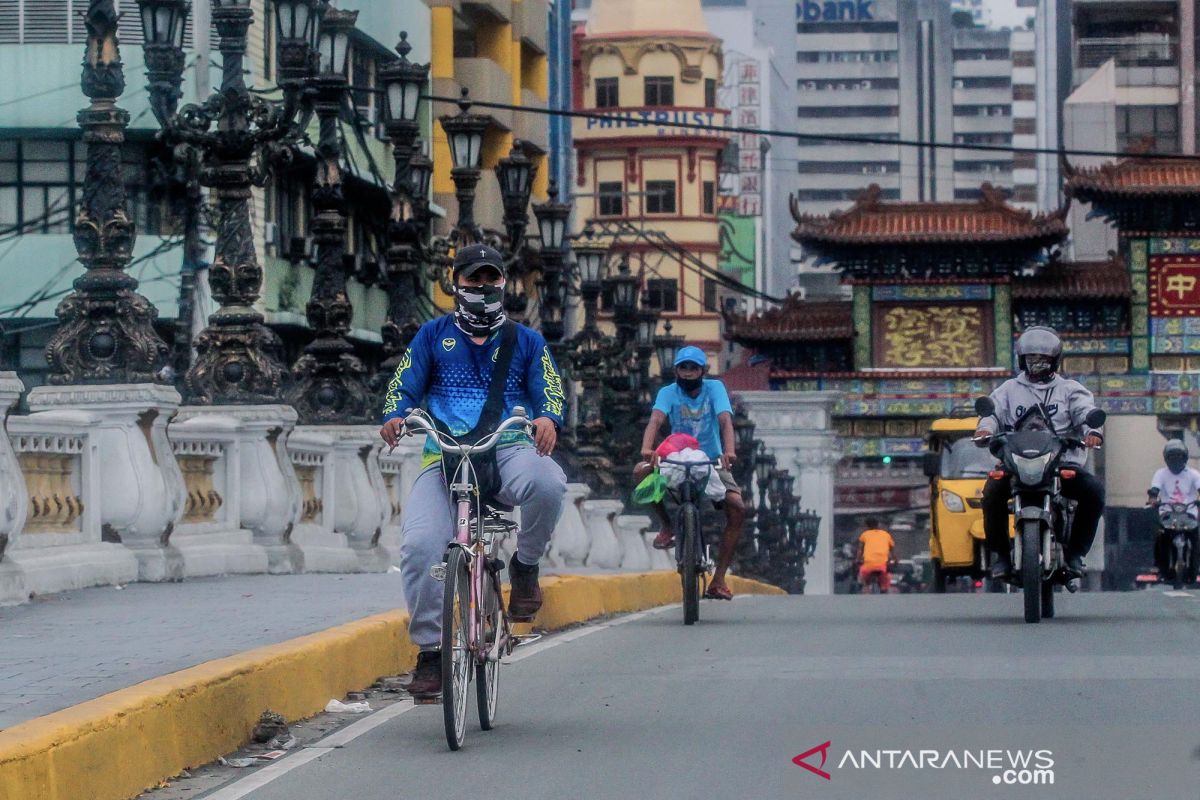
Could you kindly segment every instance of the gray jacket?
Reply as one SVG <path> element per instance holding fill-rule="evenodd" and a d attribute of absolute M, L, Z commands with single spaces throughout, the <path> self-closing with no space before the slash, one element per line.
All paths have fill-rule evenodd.
<path fill-rule="evenodd" d="M 1059 435 L 1082 439 L 1089 433 L 1101 432 L 1086 425 L 1084 420 L 1088 413 L 1096 407 L 1092 393 L 1079 382 L 1057 375 L 1048 383 L 1035 383 L 1023 373 L 1008 380 L 991 393 L 996 408 L 994 416 L 981 418 L 979 428 L 990 433 L 1011 429 L 1028 410 L 1040 403 L 1044 405 L 1051 422 Z M 1061 463 L 1078 466 L 1085 466 L 1088 454 L 1085 449 L 1071 448 L 1064 453 Z"/>

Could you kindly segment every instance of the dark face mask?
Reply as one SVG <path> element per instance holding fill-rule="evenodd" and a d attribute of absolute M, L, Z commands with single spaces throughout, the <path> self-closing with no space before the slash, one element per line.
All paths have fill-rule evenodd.
<path fill-rule="evenodd" d="M 1172 474 L 1181 474 L 1187 466 L 1187 461 L 1186 457 L 1174 456 L 1166 458 L 1166 463 Z"/>
<path fill-rule="evenodd" d="M 691 378 L 683 378 L 677 376 L 675 382 L 684 392 L 691 393 L 701 388 L 703 380 L 703 377 Z"/>
<path fill-rule="evenodd" d="M 473 336 L 486 336 L 500 327 L 507 317 L 503 307 L 504 283 L 494 285 L 485 285 L 474 287 L 457 286 L 455 290 L 456 322 L 463 331 Z"/>
<path fill-rule="evenodd" d="M 1025 356 L 1026 371 L 1032 381 L 1041 382 L 1046 382 L 1053 378 L 1054 374 L 1054 359 L 1048 356 L 1037 354 Z"/>

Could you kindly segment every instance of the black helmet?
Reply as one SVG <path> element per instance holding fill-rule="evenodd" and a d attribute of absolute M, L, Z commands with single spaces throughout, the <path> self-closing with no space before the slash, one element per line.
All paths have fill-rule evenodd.
<path fill-rule="evenodd" d="M 1062 353 L 1062 343 L 1056 332 L 1051 328 L 1044 326 L 1033 326 L 1022 333 L 1017 342 L 1016 347 L 1019 369 L 1029 374 L 1026 362 L 1026 357 L 1032 355 L 1040 355 L 1048 357 L 1052 360 L 1050 375 L 1058 371 Z"/>
<path fill-rule="evenodd" d="M 1187 462 L 1189 454 L 1188 448 L 1183 441 L 1176 439 L 1172 439 L 1167 441 L 1163 448 L 1163 455 L 1164 461 L 1174 474 L 1178 474 L 1182 471 Z"/>

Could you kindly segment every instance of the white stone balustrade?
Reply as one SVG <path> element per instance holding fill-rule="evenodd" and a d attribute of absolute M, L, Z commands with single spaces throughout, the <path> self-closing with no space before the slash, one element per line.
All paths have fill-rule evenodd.
<path fill-rule="evenodd" d="M 236 446 L 239 457 L 239 475 L 241 488 L 240 527 L 252 531 L 254 543 L 266 550 L 271 573 L 292 573 L 304 570 L 303 553 L 290 543 L 291 533 L 300 516 L 299 487 L 285 446 L 298 416 L 291 407 L 282 405 L 232 405 L 228 406 L 184 406 L 179 411 L 174 423 L 181 424 L 199 417 L 212 416 L 231 417 L 237 421 Z"/>
<path fill-rule="evenodd" d="M 298 571 L 315 572 L 354 572 L 360 569 L 359 561 L 346 535 L 335 531 L 334 519 L 336 485 L 334 436 L 319 427 L 298 428 L 289 436 L 286 447 L 290 464 L 298 483 L 301 505 L 299 519 L 290 532 L 289 541 L 298 554 L 299 566 Z"/>
<path fill-rule="evenodd" d="M 183 514 L 170 537 L 170 545 L 179 556 L 182 577 L 243 573 L 263 573 L 269 570 L 269 561 L 265 547 L 254 543 L 254 532 L 242 527 L 242 507 L 244 495 L 240 446 L 241 423 L 235 417 L 216 414 L 204 414 L 170 425 L 168 431 L 175 457 L 182 473 L 186 492 Z"/>
<path fill-rule="evenodd" d="M 94 442 L 99 460 L 98 516 L 107 540 L 122 542 L 138 558 L 139 579 L 149 581 L 172 580 L 182 577 L 182 564 L 169 545 L 169 537 L 184 508 L 184 483 L 166 434 L 167 423 L 179 407 L 180 397 L 173 388 L 154 384 L 119 384 L 115 385 L 51 386 L 36 387 L 27 397 L 32 419 L 47 414 L 85 409 L 92 418 L 88 438 Z"/>
<path fill-rule="evenodd" d="M 618 569 L 621 562 L 621 546 L 613 527 L 613 518 L 623 510 L 624 504 L 619 500 L 583 500 L 579 506 L 589 535 L 589 548 L 585 566 L 603 569 Z"/>
<path fill-rule="evenodd" d="M 620 569 L 626 571 L 645 571 L 651 569 L 651 560 L 642 534 L 650 526 L 650 518 L 644 515 L 617 515 L 612 522 L 616 536 L 621 546 L 621 554 Z"/>
<path fill-rule="evenodd" d="M 385 572 L 396 557 L 380 541 L 384 524 L 390 516 L 390 504 L 378 457 L 384 445 L 376 426 L 300 426 L 294 435 L 326 435 L 332 438 L 332 453 L 326 469 L 325 514 L 336 534 L 343 535 L 357 557 L 362 571 Z"/>
<path fill-rule="evenodd" d="M 28 506 L 24 525 L 5 550 L 4 560 L 21 571 L 29 593 L 44 594 L 104 584 L 122 584 L 139 578 L 139 563 L 132 550 L 117 541 L 114 529 L 102 530 L 102 497 L 99 416 L 86 411 L 56 410 L 25 416 L 8 417 L 7 435 L 21 469 Z"/>
<path fill-rule="evenodd" d="M 588 554 L 590 543 L 588 532 L 581 511 L 580 504 L 590 496 L 591 490 L 585 483 L 568 483 L 564 503 L 564 508 L 557 527 L 551 549 L 564 567 L 570 568 L 583 566 Z"/>
<path fill-rule="evenodd" d="M 10 411 L 15 405 L 24 387 L 15 372 L 0 372 L 0 606 L 28 601 L 30 591 L 24 571 L 11 558 L 5 559 L 5 552 L 15 544 L 23 529 L 28 508 L 28 500 L 25 483 L 17 457 L 5 432 L 4 424 Z"/>

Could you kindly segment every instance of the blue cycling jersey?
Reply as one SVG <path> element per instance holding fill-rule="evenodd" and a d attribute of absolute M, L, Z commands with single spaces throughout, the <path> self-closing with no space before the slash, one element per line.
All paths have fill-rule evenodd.
<path fill-rule="evenodd" d="M 500 334 L 498 330 L 482 344 L 477 344 L 455 324 L 453 314 L 426 323 L 420 328 L 400 362 L 388 390 L 383 410 L 383 421 L 404 416 L 413 408 L 423 407 L 455 436 L 462 436 L 474 428 L 486 403 L 494 366 L 499 354 Z M 530 418 L 547 417 L 562 427 L 564 397 L 561 377 L 544 339 L 540 333 L 518 323 L 515 351 L 505 386 L 503 416 L 508 417 L 516 406 L 524 406 Z M 530 442 L 528 435 L 518 430 L 503 434 L 498 447 Z M 436 444 L 427 439 L 424 463 L 432 463 L 440 457 Z"/>

